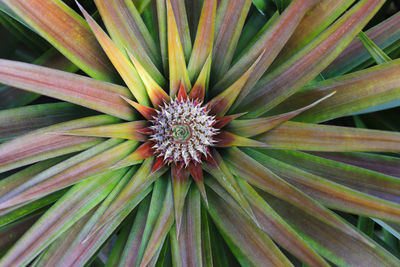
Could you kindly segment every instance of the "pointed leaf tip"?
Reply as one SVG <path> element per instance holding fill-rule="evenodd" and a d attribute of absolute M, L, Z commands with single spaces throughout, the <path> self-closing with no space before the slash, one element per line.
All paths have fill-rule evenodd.
<path fill-rule="evenodd" d="M 139 112 L 142 116 L 148 120 L 152 120 L 156 113 L 155 109 L 152 108 L 147 106 L 142 105 L 124 96 L 120 95 L 121 99 L 122 98 Z"/>

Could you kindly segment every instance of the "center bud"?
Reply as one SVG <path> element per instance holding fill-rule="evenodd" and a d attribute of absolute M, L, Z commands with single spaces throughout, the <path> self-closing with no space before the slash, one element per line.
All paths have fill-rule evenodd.
<path fill-rule="evenodd" d="M 184 142 L 189 140 L 191 136 L 191 130 L 189 126 L 185 124 L 179 124 L 172 126 L 172 130 L 171 130 L 174 140 L 178 142 Z"/>
<path fill-rule="evenodd" d="M 167 103 L 157 111 L 157 115 L 154 116 L 153 125 L 150 127 L 152 131 L 150 138 L 154 143 L 153 148 L 157 157 L 162 157 L 166 163 L 183 163 L 187 166 L 191 161 L 200 163 L 202 156 L 207 156 L 208 147 L 214 144 L 213 136 L 218 132 L 213 127 L 215 120 L 213 116 L 208 115 L 208 110 L 199 103 L 193 101 L 188 99 L 175 100 Z"/>

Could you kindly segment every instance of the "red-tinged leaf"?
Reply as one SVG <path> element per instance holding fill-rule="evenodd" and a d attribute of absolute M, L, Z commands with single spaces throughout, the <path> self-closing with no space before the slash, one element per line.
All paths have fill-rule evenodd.
<path fill-rule="evenodd" d="M 183 83 L 186 90 L 190 92 L 191 85 L 187 71 L 185 58 L 179 34 L 176 20 L 172 6 L 171 0 L 167 0 L 166 3 L 167 12 L 168 38 L 168 51 L 169 73 L 170 86 L 169 87 L 170 93 L 170 97 L 174 97 L 177 93 L 179 89 L 181 83 Z M 179 6 L 184 5 L 183 0 L 174 0 Z M 179 12 L 179 18 L 182 18 L 182 14 L 183 13 Z"/>
<path fill-rule="evenodd" d="M 32 105 L 25 107 L 16 108 L 0 111 L 0 140 L 3 141 L 26 133 L 30 131 L 71 120 L 80 118 L 86 115 L 90 115 L 92 113 L 88 110 L 69 103 L 52 103 L 50 104 L 44 104 Z"/>
<path fill-rule="evenodd" d="M 48 166 L 44 169 L 36 169 L 37 167 L 28 167 L 21 172 L 22 178 L 17 172 L 17 176 L 9 176 L 3 180 L 7 187 L 5 192 L 1 196 L 0 202 L 3 202 L 15 197 L 24 192 L 43 182 L 84 161 L 89 159 L 98 154 L 116 145 L 121 142 L 119 139 L 112 139 L 100 143 L 82 152 L 71 157 L 66 156 L 62 156 L 61 159 L 57 158 L 37 163 L 32 166 L 41 166 L 49 161 L 53 162 L 52 166 Z M 3 210 L 4 213 L 14 209 L 27 204 L 30 201 L 26 201 L 17 206 L 13 206 Z M 13 183 L 11 179 L 16 179 Z M 32 173 L 28 173 L 29 170 Z"/>
<path fill-rule="evenodd" d="M 25 105 L 30 103 L 39 97 L 40 95 L 33 93 L 25 91 L 12 87 L 8 86 L 0 87 L 0 109 L 4 109 L 17 107 Z M 75 72 L 79 69 L 75 65 L 66 58 L 55 49 L 51 48 L 34 61 L 32 63 L 57 69 L 70 72 Z"/>
<path fill-rule="evenodd" d="M 135 6 L 139 12 L 140 13 L 142 13 L 150 3 L 152 1 L 150 0 L 135 0 L 133 1 L 135 5 Z"/>
<path fill-rule="evenodd" d="M 158 32 L 160 43 L 161 55 L 163 68 L 166 75 L 169 71 L 168 66 L 168 52 L 167 31 L 167 20 L 166 5 L 166 1 L 164 0 L 156 0 L 157 17 L 158 23 Z"/>
<path fill-rule="evenodd" d="M 216 82 L 224 75 L 229 68 L 244 24 L 250 7 L 253 2 L 250 0 L 237 0 L 233 1 L 223 1 L 219 4 L 216 15 L 214 44 L 213 49 L 213 63 L 212 68 L 213 78 Z"/>
<path fill-rule="evenodd" d="M 206 62 L 208 58 L 212 53 L 212 48 L 214 40 L 214 35 L 215 17 L 217 4 L 217 0 L 206 0 L 203 4 L 200 19 L 197 30 L 196 37 L 193 48 L 190 58 L 188 66 L 188 72 L 190 80 L 194 82 L 194 81 L 201 71 Z"/>
<path fill-rule="evenodd" d="M 173 207 L 173 196 L 171 183 L 169 181 L 166 194 L 163 203 L 163 205 L 156 223 L 154 226 L 152 233 L 148 242 L 142 259 L 139 266 L 145 267 L 151 261 L 153 257 L 161 247 L 168 233 L 174 222 Z"/>
<path fill-rule="evenodd" d="M 0 209 L 2 209 L 39 198 L 48 194 L 70 186 L 90 177 L 106 171 L 114 164 L 129 153 L 136 147 L 137 143 L 136 141 L 127 141 L 91 158 L 71 167 L 64 171 L 32 187 L 26 189 L 22 192 L 13 197 L 7 198 L 0 205 Z"/>
<path fill-rule="evenodd" d="M 182 218 L 182 224 L 180 234 L 176 234 L 176 226 L 173 227 L 171 231 L 172 255 L 174 255 L 174 261 L 179 262 L 179 266 L 204 266 L 202 262 L 203 257 L 202 252 L 201 225 L 202 220 L 201 215 L 201 201 L 199 192 L 195 187 L 191 187 L 190 191 L 189 191 Z"/>
<path fill-rule="evenodd" d="M 198 189 L 200 192 L 207 206 L 208 206 L 208 202 L 205 189 L 204 183 L 203 170 L 201 165 L 200 164 L 190 163 L 189 165 L 189 169 L 190 173 L 197 185 Z"/>
<path fill-rule="evenodd" d="M 221 131 L 221 132 L 217 134 L 214 138 L 216 142 L 215 146 L 218 147 L 227 147 L 236 146 L 253 147 L 257 147 L 272 148 L 272 146 L 267 143 L 264 143 L 259 141 L 244 137 L 225 131 Z"/>
<path fill-rule="evenodd" d="M 156 172 L 162 168 L 164 165 L 165 167 L 165 163 L 162 157 L 157 157 L 152 168 L 152 169 L 150 173 L 152 173 Z"/>
<path fill-rule="evenodd" d="M 395 100 L 400 99 L 400 60 L 394 60 L 383 64 L 360 71 L 316 83 L 306 87 L 300 92 L 295 94 L 276 107 L 272 112 L 282 112 L 309 103 L 324 94 L 331 92 L 336 91 L 336 94 L 327 100 L 296 117 L 295 120 L 306 122 L 320 122 L 351 114 L 359 111 Z"/>
<path fill-rule="evenodd" d="M 322 71 L 356 35 L 379 9 L 384 2 L 383 0 L 362 0 L 355 5 L 348 11 L 329 28 L 316 38 L 309 44 L 280 66 L 260 80 L 258 84 L 244 100 L 238 110 L 251 111 L 249 116 L 259 116 L 277 105 L 300 89 Z M 314 63 L 318 58 L 318 64 Z"/>
<path fill-rule="evenodd" d="M 151 234 L 162 207 L 166 192 L 167 186 L 167 179 L 157 179 L 154 184 L 151 198 L 147 197 L 139 206 L 135 221 L 130 234 L 121 259 L 121 265 L 126 266 L 132 266 L 136 264 L 139 264 L 142 258 Z"/>
<path fill-rule="evenodd" d="M 236 120 L 231 122 L 227 128 L 227 130 L 232 131 L 232 132 L 241 136 L 248 137 L 258 135 L 268 131 L 274 128 L 296 116 L 317 105 L 326 99 L 330 97 L 335 94 L 335 91 L 321 98 L 309 105 L 295 110 L 293 111 L 278 115 L 264 118 L 251 119 L 245 120 Z"/>
<path fill-rule="evenodd" d="M 400 166 L 400 159 L 396 157 L 375 154 L 369 153 L 332 153 L 316 152 L 312 152 L 312 154 L 317 156 L 335 161 L 344 163 L 356 166 L 367 169 L 384 174 L 400 178 L 400 168 L 397 166 Z"/>
<path fill-rule="evenodd" d="M 115 43 L 121 52 L 126 49 L 135 56 L 147 72 L 162 86 L 163 86 L 167 83 L 158 68 L 161 67 L 159 56 L 158 48 L 149 31 L 143 21 L 138 11 L 132 2 L 133 1 L 115 0 L 94 0 L 95 3 L 99 11 L 109 33 Z"/>
<path fill-rule="evenodd" d="M 291 165 L 299 168 L 305 171 L 337 183 L 344 185 L 349 188 L 393 202 L 400 203 L 400 182 L 398 178 L 374 171 L 331 160 L 326 159 L 301 152 L 295 151 L 269 150 L 271 151 L 262 151 L 268 156 Z M 375 159 L 374 157 L 370 157 L 369 160 Z M 375 164 L 379 167 L 379 161 Z M 358 153 L 362 155 L 366 153 Z M 397 164 L 397 170 L 398 169 L 399 164 Z"/>
<path fill-rule="evenodd" d="M 35 223 L 33 227 L 28 230 L 24 235 L 7 253 L 1 260 L 0 264 L 5 266 L 14 265 L 23 265 L 27 264 L 32 260 L 53 241 L 105 198 L 115 186 L 125 172 L 123 169 L 103 175 L 98 176 L 78 184 L 72 188 Z"/>
<path fill-rule="evenodd" d="M 104 82 L 79 75 L 30 64 L 0 59 L 0 82 L 6 84 L 20 88 L 29 91 L 60 99 L 66 101 L 80 105 L 124 119 L 129 120 L 135 119 L 132 111 L 129 107 L 119 96 L 122 95 L 129 97 L 130 93 L 127 88 L 109 83 Z"/>
<path fill-rule="evenodd" d="M 149 211 L 151 197 L 147 196 L 139 205 L 135 218 L 129 233 L 126 236 L 127 240 L 122 253 L 118 260 L 121 266 L 134 266 L 137 260 L 141 243 L 143 239 L 145 229 L 147 225 L 147 219 Z M 154 196 L 154 188 L 153 190 L 153 198 Z"/>
<path fill-rule="evenodd" d="M 240 93 L 257 64 L 264 54 L 265 50 L 248 69 L 245 73 L 230 86 L 218 95 L 212 98 L 208 104 L 207 104 L 210 110 L 211 114 L 218 116 L 222 116 L 227 113 L 229 109 L 235 101 L 237 97 Z"/>
<path fill-rule="evenodd" d="M 362 238 L 359 234 L 350 227 L 339 217 L 327 209 L 304 193 L 288 183 L 268 169 L 258 162 L 238 149 L 234 148 L 229 150 L 225 158 L 234 174 L 268 193 L 273 195 L 298 207 L 319 220 L 332 226 L 354 237 L 362 239 L 366 244 L 370 244 L 367 240 Z"/>
<path fill-rule="evenodd" d="M 189 171 L 183 166 L 176 166 L 175 164 L 171 166 L 171 175 L 173 183 L 173 191 L 174 203 L 175 219 L 176 231 L 177 237 L 179 237 L 180 229 L 184 207 L 187 192 L 188 192 L 190 184 L 189 179 Z"/>
<path fill-rule="evenodd" d="M 240 114 L 229 115 L 221 117 L 216 117 L 215 120 L 215 124 L 213 126 L 214 128 L 219 129 L 223 128 L 224 127 L 228 124 L 232 122 L 234 120 L 246 114 L 247 113 L 238 113 Z"/>
<path fill-rule="evenodd" d="M 2 172 L 26 165 L 50 158 L 86 149 L 100 142 L 100 139 L 96 138 L 68 136 L 60 136 L 49 134 L 50 132 L 59 131 L 92 126 L 108 124 L 118 122 L 119 120 L 110 116 L 102 115 L 67 122 L 37 130 L 4 143 L 0 145 L 0 171 Z"/>
<path fill-rule="evenodd" d="M 257 226 L 235 202 L 224 189 L 214 182 L 207 189 L 207 194 L 209 197 L 210 205 L 208 210 L 214 222 L 218 227 L 231 249 L 242 266 L 293 266 L 290 262 L 264 231 Z M 207 184 L 213 180 L 206 179 Z"/>
<path fill-rule="evenodd" d="M 170 2 L 176 23 L 177 28 L 179 35 L 180 41 L 181 39 L 182 48 L 186 63 L 188 61 L 192 51 L 192 45 L 191 38 L 189 30 L 189 24 L 187 16 L 187 12 L 185 0 L 169 0 Z M 167 10 L 167 25 L 170 26 L 168 21 L 169 17 L 168 8 Z"/>
<path fill-rule="evenodd" d="M 134 199 L 139 195 L 143 193 L 150 185 L 162 175 L 167 169 L 166 167 L 162 168 L 156 172 L 150 173 L 153 165 L 154 159 L 152 158 L 147 158 L 143 163 L 139 169 L 117 197 L 113 201 L 108 207 L 101 218 L 96 224 L 94 228 L 91 230 L 91 234 L 86 239 L 90 239 L 92 235 L 97 234 L 97 232 L 103 228 L 105 224 L 106 224 L 112 220 L 120 214 L 126 211 L 125 207 Z"/>
<path fill-rule="evenodd" d="M 400 261 L 395 257 L 372 240 L 368 239 L 372 246 L 360 241 L 360 238 L 349 235 L 340 230 L 320 221 L 298 208 L 286 202 L 265 193 L 260 193 L 266 201 L 282 218 L 295 228 L 297 232 L 301 234 L 304 239 L 320 254 L 336 265 L 341 266 L 398 266 Z M 357 231 L 354 227 L 347 223 L 347 225 Z"/>
<path fill-rule="evenodd" d="M 241 77 L 248 68 L 255 62 L 254 66 L 254 70 L 250 75 L 239 96 L 234 106 L 235 108 L 239 104 L 250 91 L 265 72 L 294 31 L 307 11 L 309 11 L 317 1 L 313 0 L 294 0 L 291 4 L 267 30 L 262 35 L 252 46 L 215 85 L 213 91 L 216 90 L 220 92 L 219 88 L 225 88 Z M 262 51 L 268 51 L 265 53 Z"/>
<path fill-rule="evenodd" d="M 183 101 L 187 99 L 188 97 L 187 92 L 186 94 L 186 90 L 183 83 L 181 83 L 180 86 L 177 96 L 177 98 L 179 101 Z"/>
<path fill-rule="evenodd" d="M 94 36 L 83 19 L 70 8 L 60 0 L 3 0 L 13 11 L 21 17 L 37 32 L 54 46 L 78 67 L 96 79 L 111 81 L 113 76 L 113 70 L 107 66 L 111 65 L 98 43 L 92 41 Z M 43 16 L 43 14 L 52 14 L 52 16 Z"/>
<path fill-rule="evenodd" d="M 0 180 L 0 187 L 2 190 L 0 193 L 0 198 L 1 198 L 8 194 L 15 188 L 27 182 L 33 178 L 36 175 L 67 158 L 67 156 L 63 156 L 56 158 L 50 159 L 39 162 L 15 173 Z M 1 224 L 3 217 L 0 221 L 0 226 L 3 225 Z"/>
<path fill-rule="evenodd" d="M 206 60 L 200 73 L 197 79 L 197 80 L 189 94 L 189 98 L 195 100 L 199 101 L 203 101 L 207 91 L 209 80 L 211 68 L 211 53 Z"/>
<path fill-rule="evenodd" d="M 156 113 L 155 109 L 152 108 L 147 106 L 142 105 L 138 103 L 123 96 L 121 96 L 124 100 L 137 110 L 144 118 L 148 120 L 152 120 Z"/>
<path fill-rule="evenodd" d="M 148 138 L 143 134 L 139 131 L 147 128 L 147 121 L 135 121 L 131 122 L 101 126 L 86 128 L 75 129 L 66 131 L 56 132 L 54 134 L 66 135 L 77 136 L 83 136 L 104 137 L 115 138 L 128 139 L 138 141 L 144 141 Z"/>
<path fill-rule="evenodd" d="M 0 230 L 0 255 L 4 255 L 6 251 L 10 249 L 15 242 L 36 222 L 40 215 L 37 215 L 33 217 L 26 220 L 20 221 L 15 224 L 10 226 L 10 227 L 3 229 Z"/>
<path fill-rule="evenodd" d="M 90 211 L 77 221 L 68 229 L 64 232 L 54 241 L 34 260 L 33 264 L 37 266 L 56 266 L 58 262 L 73 243 L 82 230 L 85 225 L 94 213 L 95 209 L 90 210 Z"/>
<path fill-rule="evenodd" d="M 296 122 L 285 122 L 279 126 L 257 137 L 257 140 L 269 145 L 271 147 L 283 149 L 318 151 L 336 151 L 340 152 L 349 151 L 379 151 L 396 152 L 400 151 L 400 134 L 386 131 L 371 130 L 345 127 L 311 124 Z"/>
<path fill-rule="evenodd" d="M 88 14 L 78 2 L 76 2 L 97 39 L 97 40 L 101 45 L 104 50 L 111 61 L 138 102 L 144 105 L 149 106 L 149 102 L 145 87 L 143 84 L 139 75 L 129 60 L 113 42 L 101 28 L 92 17 Z"/>
<path fill-rule="evenodd" d="M 51 194 L 40 199 L 34 201 L 30 203 L 24 203 L 16 207 L 12 207 L 1 211 L 0 227 L 1 229 L 6 228 L 20 221 L 33 216 L 44 213 L 44 211 L 48 209 L 50 205 L 51 205 L 63 196 L 67 191 L 67 189 L 64 189 Z"/>
<path fill-rule="evenodd" d="M 240 206 L 250 217 L 257 225 L 257 221 L 255 218 L 252 210 L 247 200 L 244 196 L 239 186 L 236 181 L 231 172 L 228 168 L 223 159 L 217 151 L 213 149 L 211 157 L 213 158 L 213 162 L 207 161 L 202 164 L 204 170 L 211 174 L 229 193 L 237 202 Z"/>
<path fill-rule="evenodd" d="M 238 182 L 244 193 L 249 201 L 262 228 L 269 236 L 281 246 L 290 252 L 306 264 L 310 266 L 330 266 L 322 257 L 317 254 L 305 240 L 301 238 L 299 234 L 268 205 L 257 193 L 251 186 L 241 179 L 239 179 Z"/>
<path fill-rule="evenodd" d="M 125 212 L 118 215 L 107 223 L 104 227 L 94 234 L 92 236 L 89 240 L 82 239 L 74 241 L 74 247 L 70 248 L 71 253 L 70 255 L 66 255 L 60 260 L 59 265 L 76 266 L 82 266 L 89 262 L 93 257 L 103 246 L 112 235 L 116 231 L 123 221 L 127 215 Z M 130 205 L 126 207 L 128 211 L 132 211 L 135 206 L 139 203 L 150 193 L 152 187 L 149 187 L 135 198 Z M 90 227 L 92 225 L 86 224 Z"/>
<path fill-rule="evenodd" d="M 370 217 L 378 218 L 398 223 L 400 222 L 400 205 L 393 202 L 387 201 L 370 195 L 370 192 L 362 193 L 358 189 L 354 190 L 324 178 L 324 174 L 320 175 L 316 175 L 296 167 L 300 162 L 289 164 L 272 158 L 258 152 L 254 152 L 250 155 L 256 155 L 258 160 L 266 167 L 295 187 L 301 190 L 324 205 L 334 209 L 364 215 Z M 400 185 L 399 181 L 393 182 L 394 178 L 391 182 L 398 189 Z M 338 170 L 338 176 L 342 173 Z M 399 194 L 397 194 L 397 200 L 399 200 Z"/>
<path fill-rule="evenodd" d="M 360 65 L 363 66 L 373 63 L 373 61 L 368 52 L 361 43 L 359 39 L 355 38 L 340 54 L 323 72 L 323 77 L 332 77 L 346 73 Z M 375 44 L 384 49 L 385 52 L 389 53 L 399 47 L 400 29 L 400 13 L 396 13 L 396 14 L 377 25 L 371 28 L 365 32 Z"/>
<path fill-rule="evenodd" d="M 308 12 L 305 15 L 285 45 L 273 65 L 278 66 L 284 61 L 289 58 L 306 45 L 321 33 L 355 2 L 355 0 L 338 0 L 334 1 L 330 0 L 321 0 Z"/>
<path fill-rule="evenodd" d="M 141 161 L 143 160 L 154 156 L 152 148 L 153 144 L 152 142 L 145 142 L 145 143 L 139 146 L 135 151 L 125 158 L 110 168 L 114 169 L 121 168 L 137 164 Z"/>
<path fill-rule="evenodd" d="M 136 69 L 140 76 L 145 86 L 150 99 L 154 107 L 157 108 L 165 102 L 169 102 L 169 97 L 165 92 L 150 75 L 143 67 L 139 61 L 128 51 L 127 52 L 131 60 L 134 64 Z"/>

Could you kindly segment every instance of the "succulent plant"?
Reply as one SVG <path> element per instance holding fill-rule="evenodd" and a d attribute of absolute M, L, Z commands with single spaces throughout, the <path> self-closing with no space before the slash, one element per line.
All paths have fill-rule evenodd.
<path fill-rule="evenodd" d="M 400 12 L 362 31 L 384 4 L 393 1 L 373 0 L 253 0 L 103 0 L 87 1 L 35 0 L 2 0 L 0 21 L 33 50 L 44 55 L 30 63 L 0 58 L 1 107 L 0 118 L 0 266 L 170 266 L 299 266 L 399 266 L 400 208 L 400 134 L 389 130 L 367 129 L 358 115 L 397 106 L 400 96 L 400 39 Z M 357 127 L 345 126 L 339 118 L 352 115 Z"/>

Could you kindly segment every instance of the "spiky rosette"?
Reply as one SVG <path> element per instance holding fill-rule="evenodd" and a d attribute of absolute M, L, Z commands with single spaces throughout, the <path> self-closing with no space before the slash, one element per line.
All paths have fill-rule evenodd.
<path fill-rule="evenodd" d="M 400 54 L 400 13 L 363 33 L 359 30 L 381 19 L 370 20 L 382 6 L 393 9 L 394 0 L 252 0 L 131 0 L 76 0 L 77 7 L 71 0 L 0 0 L 0 25 L 16 27 L 12 33 L 18 35 L 23 27 L 7 15 L 23 20 L 31 28 L 17 40 L 42 44 L 42 39 L 31 39 L 32 29 L 47 40 L 39 52 L 54 46 L 32 64 L 0 59 L 0 82 L 10 87 L 0 86 L 0 109 L 18 108 L 0 111 L 0 266 L 86 266 L 91 265 L 120 266 L 290 266 L 400 266 L 398 244 L 400 217 L 400 133 L 335 126 L 342 123 L 348 125 L 352 116 L 400 98 L 400 59 L 390 59 Z M 35 54 L 29 42 L 10 50 L 12 58 L 28 56 L 24 61 L 30 61 Z M 69 102 L 18 106 L 31 103 L 39 94 Z M 361 115 L 353 119 L 363 128 L 377 124 L 377 118 Z M 397 129 L 398 124 L 394 115 L 395 124 L 384 121 L 382 128 Z M 354 215 L 360 215 L 357 227 L 368 235 L 363 235 L 353 225 Z M 1 40 L 12 39 L 0 28 Z M 376 221 L 388 232 L 376 231 Z M 394 152 L 390 156 L 367 152 Z M 374 59 L 378 65 L 366 69 Z M 67 59 L 56 53 L 56 48 L 65 55 Z M 77 12 L 78 6 L 84 19 Z"/>
<path fill-rule="evenodd" d="M 213 126 L 215 123 L 215 117 L 208 114 L 208 110 L 199 103 L 188 98 L 184 99 L 177 98 L 173 101 L 165 104 L 161 109 L 156 111 L 158 115 L 154 116 L 153 125 L 149 128 L 153 131 L 149 139 L 155 142 L 153 148 L 157 157 L 163 157 L 164 161 L 169 163 L 173 162 L 176 164 L 183 163 L 187 166 L 191 160 L 200 164 L 202 155 L 207 157 L 208 146 L 212 146 L 215 142 L 213 136 L 217 134 L 217 130 Z"/>

